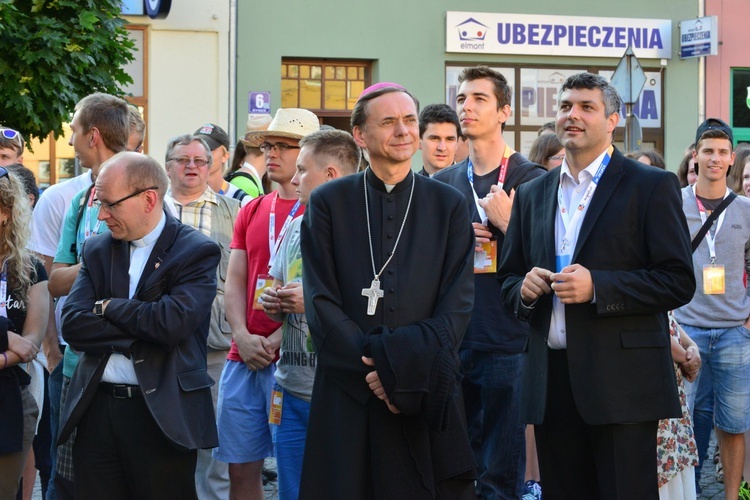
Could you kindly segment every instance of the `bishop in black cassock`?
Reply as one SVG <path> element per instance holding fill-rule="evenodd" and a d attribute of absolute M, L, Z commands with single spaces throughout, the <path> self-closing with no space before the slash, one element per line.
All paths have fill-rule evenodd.
<path fill-rule="evenodd" d="M 366 171 L 322 185 L 312 193 L 302 224 L 301 239 L 305 285 L 305 308 L 318 359 L 309 420 L 300 498 L 473 498 L 475 463 L 465 428 L 458 377 L 459 363 L 456 355 L 473 307 L 473 266 L 474 238 L 466 203 L 461 194 L 452 187 L 412 173 L 410 164 L 418 139 L 415 100 L 400 86 L 377 84 L 365 103 L 365 123 L 354 123 L 359 117 L 356 107 L 352 117 L 355 140 L 367 147 L 372 167 Z M 374 369 L 386 394 L 379 398 L 365 379 Z M 382 298 L 369 292 L 374 279 L 373 266 L 378 273 Z M 363 356 L 374 360 L 374 368 L 363 363 Z M 374 314 L 367 314 L 370 300 L 375 304 Z"/>

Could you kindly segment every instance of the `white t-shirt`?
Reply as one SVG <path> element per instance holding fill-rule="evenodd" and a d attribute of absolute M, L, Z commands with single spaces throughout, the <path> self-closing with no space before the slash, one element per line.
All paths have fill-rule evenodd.
<path fill-rule="evenodd" d="M 93 183 L 90 170 L 85 173 L 66 181 L 51 186 L 42 193 L 32 213 L 31 235 L 26 248 L 43 256 L 54 258 L 63 229 L 66 213 L 74 196 L 80 191 L 88 188 Z M 61 310 L 66 297 L 60 297 L 57 302 L 55 310 L 55 316 L 58 338 L 60 344 L 66 344 L 62 338 L 61 329 Z"/>
<path fill-rule="evenodd" d="M 32 214 L 31 235 L 27 248 L 41 255 L 54 258 L 62 232 L 66 213 L 74 196 L 83 189 L 87 189 L 92 184 L 91 172 L 89 171 L 72 179 L 53 185 L 46 189 L 40 197 Z"/>

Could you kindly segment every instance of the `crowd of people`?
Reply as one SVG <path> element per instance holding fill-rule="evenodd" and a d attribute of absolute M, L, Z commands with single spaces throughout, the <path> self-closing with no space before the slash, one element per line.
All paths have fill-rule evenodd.
<path fill-rule="evenodd" d="M 674 175 L 657 151 L 620 152 L 613 143 L 623 103 L 612 85 L 597 74 L 577 73 L 561 84 L 556 120 L 541 128 L 527 158 L 504 141 L 502 132 L 511 113 L 512 91 L 502 73 L 479 65 L 462 71 L 455 107 L 432 103 L 420 109 L 418 99 L 399 83 L 379 82 L 362 91 L 351 114 L 351 132 L 332 129 L 307 109 L 279 108 L 273 116 L 252 116 L 237 143 L 212 122 L 170 140 L 163 163 L 142 153 L 146 125 L 137 109 L 118 97 L 96 92 L 79 100 L 72 118 L 70 144 L 86 173 L 38 193 L 33 174 L 22 166 L 25 141 L 16 129 L 0 126 L 0 394 L 0 499 L 28 498 L 37 465 L 45 499 L 152 498 L 263 499 L 263 484 L 277 475 L 264 469 L 265 458 L 276 457 L 279 499 L 361 498 L 696 499 L 711 432 L 717 433 L 726 499 L 750 498 L 750 445 L 750 295 L 750 148 L 735 144 L 731 127 L 717 118 L 703 121 Z M 412 164 L 419 149 L 423 166 Z"/>

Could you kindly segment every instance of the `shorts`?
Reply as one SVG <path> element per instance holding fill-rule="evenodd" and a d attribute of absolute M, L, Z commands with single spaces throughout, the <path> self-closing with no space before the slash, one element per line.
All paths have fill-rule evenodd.
<path fill-rule="evenodd" d="M 715 426 L 728 434 L 742 434 L 750 429 L 750 330 L 741 325 L 735 327 L 710 329 L 681 325 L 688 335 L 698 346 L 701 357 L 702 366 L 701 375 L 692 383 L 696 388 L 703 373 L 708 369 L 711 374 L 715 406 L 714 414 Z"/>
<path fill-rule="evenodd" d="M 251 372 L 243 362 L 227 360 L 221 375 L 217 408 L 217 425 L 219 437 L 219 447 L 213 450 L 213 458 L 228 463 L 245 463 L 258 461 L 273 456 L 273 443 L 269 418 L 271 395 L 274 382 L 275 363 L 261 370 Z"/>

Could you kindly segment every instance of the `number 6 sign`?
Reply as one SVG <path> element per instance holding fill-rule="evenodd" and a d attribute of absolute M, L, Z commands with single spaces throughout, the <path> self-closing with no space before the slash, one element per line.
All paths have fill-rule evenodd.
<path fill-rule="evenodd" d="M 248 103 L 248 114 L 270 114 L 271 102 L 270 92 L 249 92 Z"/>

